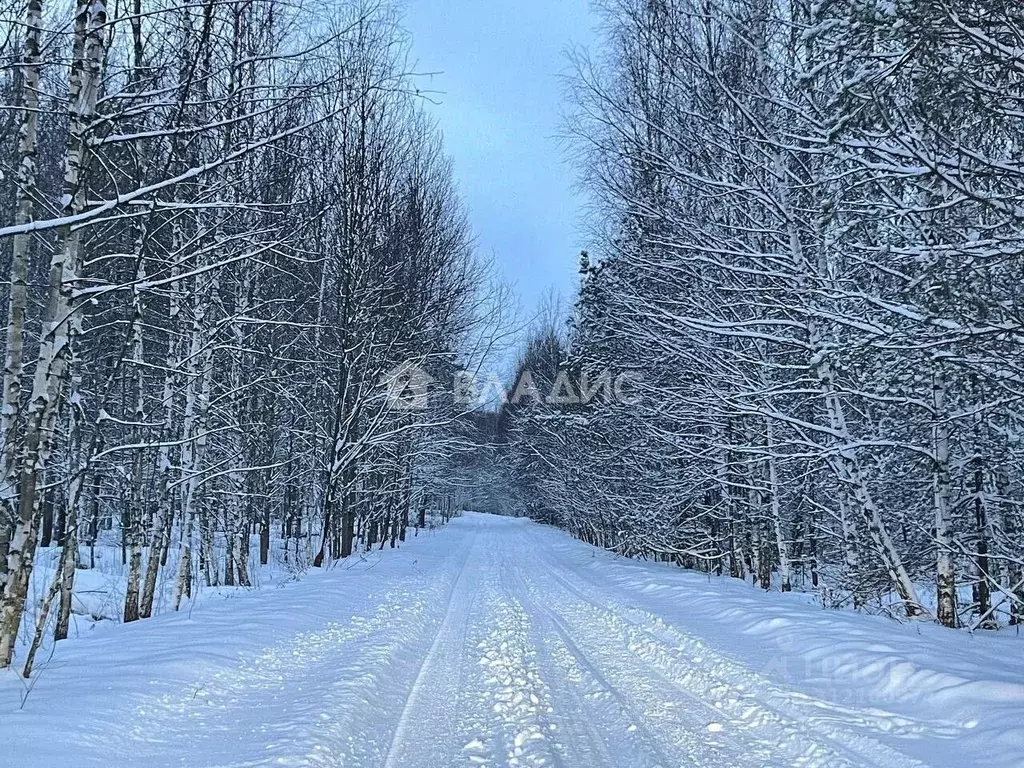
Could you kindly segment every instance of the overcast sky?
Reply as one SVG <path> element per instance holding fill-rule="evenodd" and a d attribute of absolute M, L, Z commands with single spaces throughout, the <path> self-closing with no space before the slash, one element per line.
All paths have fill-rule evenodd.
<path fill-rule="evenodd" d="M 569 302 L 575 291 L 579 250 L 584 246 L 578 225 L 580 202 L 572 189 L 573 173 L 558 142 L 563 86 L 558 77 L 568 69 L 564 52 L 572 45 L 591 45 L 594 22 L 586 0 L 407 0 L 405 25 L 412 35 L 413 56 L 419 71 L 438 73 L 421 84 L 443 92 L 433 98 L 441 103 L 430 108 L 444 132 L 446 148 L 453 159 L 455 174 L 482 253 L 494 254 L 506 279 L 514 283 L 525 310 L 530 313 L 551 287 Z"/>

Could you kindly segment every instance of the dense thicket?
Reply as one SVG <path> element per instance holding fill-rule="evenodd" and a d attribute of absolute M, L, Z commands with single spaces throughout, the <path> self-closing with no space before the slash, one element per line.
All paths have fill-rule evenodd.
<path fill-rule="evenodd" d="M 41 634 L 52 601 L 58 639 L 67 635 L 75 570 L 91 566 L 97 540 L 117 542 L 127 567 L 123 619 L 150 616 L 158 582 L 172 581 L 174 608 L 200 584 L 248 584 L 251 540 L 264 564 L 270 556 L 317 565 L 350 554 L 359 539 L 367 546 L 401 537 L 430 508 L 447 510 L 464 461 L 459 412 L 453 403 L 434 398 L 427 409 L 411 408 L 404 385 L 413 374 L 446 382 L 465 361 L 483 317 L 482 268 L 473 258 L 468 230 L 435 129 L 421 114 L 404 60 L 405 38 L 390 10 L 369 2 L 282 3 L 277 0 L 136 0 L 109 6 L 102 0 L 78 0 L 77 5 L 30 0 L 24 8 L 6 7 L 0 37 L 3 163 L 2 292 L 8 311 L 0 452 L 0 667 L 9 664 L 18 639 L 35 633 L 24 617 L 38 615 Z M 36 606 L 28 593 L 36 550 L 53 542 L 63 547 L 57 576 Z"/>
<path fill-rule="evenodd" d="M 948 626 L 1024 622 L 1024 486 L 1021 403 L 1024 386 L 1024 167 L 1021 163 L 1024 128 L 1024 9 L 1011 0 L 605 0 L 605 43 L 599 57 L 579 61 L 573 129 L 587 188 L 595 202 L 595 251 L 584 259 L 582 283 L 567 335 L 548 328 L 531 344 L 520 368 L 595 376 L 606 369 L 636 373 L 641 401 L 600 397 L 589 407 L 530 403 L 506 408 L 514 504 L 622 553 L 660 556 L 786 590 L 798 584 L 819 589 L 828 604 L 895 604 L 907 615 L 929 615 Z"/>

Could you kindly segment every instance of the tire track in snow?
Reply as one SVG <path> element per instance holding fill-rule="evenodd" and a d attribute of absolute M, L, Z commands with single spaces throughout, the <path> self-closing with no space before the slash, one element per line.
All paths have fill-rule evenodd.
<path fill-rule="evenodd" d="M 329 574 L 279 594 L 254 595 L 195 625 L 183 615 L 127 628 L 142 645 L 120 648 L 114 635 L 83 646 L 78 658 L 107 664 L 77 684 L 57 666 L 40 683 L 54 702 L 58 691 L 76 690 L 69 706 L 88 707 L 94 718 L 49 729 L 74 748 L 77 764 L 130 768 L 184 766 L 211 768 L 276 765 L 309 768 L 754 768 L 906 768 L 923 765 L 882 740 L 885 736 L 953 738 L 962 731 L 953 723 L 917 721 L 878 709 L 842 705 L 802 693 L 729 655 L 728 645 L 672 609 L 659 616 L 659 600 L 598 568 L 584 568 L 535 525 L 469 515 L 416 555 L 397 553 L 346 573 Z M 35 768 L 53 768 L 52 750 L 43 758 L 24 757 Z"/>
<path fill-rule="evenodd" d="M 557 600 L 557 592 L 548 585 L 539 587 L 535 580 L 526 589 L 531 592 L 538 611 L 545 615 L 570 658 L 624 716 L 628 724 L 626 736 L 636 753 L 648 755 L 649 762 L 640 764 L 669 768 L 676 766 L 727 766 L 731 768 L 760 767 L 765 763 L 750 751 L 750 744 L 737 744 L 707 730 L 707 720 L 693 717 L 693 710 L 682 709 L 678 698 L 664 695 L 668 687 L 643 664 L 606 639 L 600 622 L 589 621 L 580 625 L 569 622 L 565 602 Z M 533 578 L 542 569 L 530 569 Z"/>
<path fill-rule="evenodd" d="M 204 766 L 247 764 L 242 757 L 257 743 L 263 758 L 274 755 L 278 765 L 333 765 L 336 752 L 344 746 L 344 735 L 333 733 L 334 712 L 347 712 L 366 701 L 371 689 L 379 688 L 379 672 L 417 637 L 416 629 L 429 620 L 428 608 L 436 599 L 437 586 L 428 585 L 426 589 L 390 589 L 371 599 L 377 609 L 339 621 L 330 621 L 322 629 L 300 632 L 244 658 L 228 669 L 219 671 L 179 694 L 165 694 L 139 705 L 129 720 L 109 723 L 124 749 L 119 765 L 141 765 L 166 752 L 184 752 L 183 743 L 206 743 Z M 335 675 L 333 680 L 324 681 L 325 673 Z M 193 765 L 183 758 L 178 764 Z"/>
<path fill-rule="evenodd" d="M 671 764 L 646 728 L 636 723 L 642 720 L 576 645 L 557 616 L 532 595 L 521 575 L 516 573 L 527 611 L 535 617 L 535 624 L 544 644 L 549 646 L 547 657 L 550 667 L 554 669 L 561 700 L 570 702 L 563 712 L 563 727 L 568 738 L 577 748 L 572 754 L 573 761 L 613 768 L 656 768 Z M 600 700 L 611 700 L 611 706 L 600 706 Z M 595 751 L 599 760 L 593 759 Z"/>
<path fill-rule="evenodd" d="M 468 570 L 468 564 L 477 553 L 478 537 L 474 537 L 446 600 L 443 618 L 421 663 L 404 702 L 383 761 L 383 768 L 391 768 L 439 765 L 438 757 L 443 755 L 446 745 L 451 751 L 453 734 L 444 734 L 445 724 L 451 725 L 457 719 L 462 688 L 463 659 L 471 614 L 476 600 L 476 589 L 468 586 L 475 576 Z M 424 742 L 423 733 L 429 734 L 429 739 Z M 422 732 L 415 735 L 414 729 Z"/>
<path fill-rule="evenodd" d="M 433 624 L 440 624 L 438 607 L 460 594 L 457 582 L 464 572 L 478 532 L 474 530 L 463 546 L 433 563 L 420 579 L 383 582 L 359 600 L 359 613 L 326 622 L 319 628 L 288 635 L 177 693 L 144 698 L 129 718 L 109 723 L 93 737 L 118 745 L 118 766 L 181 765 L 212 766 L 282 765 L 331 767 L 380 765 L 390 731 L 380 726 L 398 720 L 398 710 L 406 700 Z M 168 755 L 183 755 L 171 763 Z"/>
<path fill-rule="evenodd" d="M 476 646 L 482 694 L 480 702 L 490 715 L 489 732 L 476 749 L 466 748 L 471 763 L 480 767 L 505 766 L 509 768 L 539 768 L 564 766 L 563 757 L 552 738 L 557 727 L 553 720 L 554 711 L 548 686 L 536 661 L 537 651 L 531 640 L 531 620 L 519 596 L 508 590 L 504 579 L 504 567 L 500 565 L 499 586 L 490 590 L 487 597 L 488 615 L 495 619 L 481 641 Z"/>
<path fill-rule="evenodd" d="M 781 749 L 792 765 L 851 766 L 855 768 L 913 768 L 926 765 L 872 738 L 837 727 L 835 722 L 823 717 L 809 717 L 806 712 L 792 712 L 787 705 L 791 702 L 779 688 L 756 672 L 732 661 L 701 640 L 639 609 L 624 605 L 613 605 L 610 600 L 589 595 L 586 589 L 570 582 L 565 569 L 544 561 L 542 565 L 549 577 L 581 603 L 583 624 L 602 623 L 613 637 L 617 637 L 629 652 L 645 662 L 652 673 L 691 699 L 696 705 L 724 716 L 730 735 L 759 730 L 777 729 L 782 732 L 758 741 L 764 744 L 755 748 L 766 758 L 778 758 Z M 820 706 L 829 707 L 828 702 L 818 702 Z"/>

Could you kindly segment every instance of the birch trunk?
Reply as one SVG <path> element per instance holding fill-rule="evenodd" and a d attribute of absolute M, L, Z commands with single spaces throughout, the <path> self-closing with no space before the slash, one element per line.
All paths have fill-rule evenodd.
<path fill-rule="evenodd" d="M 181 464 L 182 498 L 182 517 L 184 532 L 184 541 L 175 588 L 174 609 L 178 611 L 183 597 L 190 596 L 193 573 L 193 544 L 197 502 L 199 490 L 199 471 L 205 439 L 202 433 L 205 428 L 212 374 L 212 356 L 205 334 L 206 307 L 211 290 L 208 278 L 204 274 L 196 277 L 191 331 L 188 353 L 188 371 L 182 434 Z"/>
<path fill-rule="evenodd" d="M 66 224 L 58 230 L 58 240 L 51 263 L 47 306 L 28 410 L 20 472 L 17 523 L 8 552 L 9 577 L 0 614 L 0 668 L 11 665 L 15 640 L 22 617 L 37 542 L 38 478 L 48 465 L 56 415 L 62 399 L 70 350 L 82 322 L 75 291 L 81 267 L 81 233 Z M 72 216 L 86 209 L 86 199 L 83 175 L 87 168 L 87 133 L 93 120 L 103 61 L 106 21 L 105 0 L 79 0 L 76 10 L 74 52 L 69 79 L 68 101 L 70 106 L 69 136 L 65 164 L 65 215 Z"/>
<path fill-rule="evenodd" d="M 67 639 L 69 630 L 75 575 L 79 562 L 78 529 L 78 512 L 87 467 L 83 455 L 82 434 L 84 423 L 84 415 L 80 401 L 81 384 L 79 375 L 73 371 L 70 399 L 71 423 L 69 429 L 69 464 L 71 468 L 66 504 L 67 508 L 61 542 L 62 548 L 59 604 L 54 634 L 54 641 Z"/>
<path fill-rule="evenodd" d="M 130 537 L 129 573 L 125 595 L 123 615 L 125 624 L 137 620 L 140 616 L 141 577 L 143 550 L 144 504 L 144 475 L 145 449 L 137 448 L 133 458 L 134 468 L 132 490 L 132 507 L 129 511 Z M 133 362 L 136 367 L 134 423 L 140 426 L 145 422 L 145 396 L 143 324 L 142 296 L 138 289 L 133 294 L 133 308 L 131 333 Z M 143 224 L 136 242 L 136 282 L 141 285 L 146 276 L 144 251 L 146 238 L 146 228 Z M 136 442 L 141 445 L 145 438 L 142 426 L 136 427 Z"/>
<path fill-rule="evenodd" d="M 17 450 L 16 428 L 21 406 L 24 348 L 25 314 L 28 301 L 27 285 L 31 240 L 31 233 L 23 232 L 13 236 L 10 290 L 2 402 L 0 406 L 0 527 L 0 600 L 4 593 L 8 575 L 8 556 L 11 530 L 14 524 L 17 477 L 14 463 Z M 36 161 L 38 126 L 38 101 L 42 15 L 42 0 L 28 0 L 25 12 L 24 47 L 21 71 L 22 78 L 21 109 L 17 155 L 15 225 L 25 225 L 32 221 L 34 214 L 33 201 L 36 194 Z"/>
<path fill-rule="evenodd" d="M 768 462 L 769 483 L 771 498 L 771 513 L 779 560 L 780 584 L 781 591 L 788 592 L 792 590 L 791 577 L 791 571 L 788 547 L 785 537 L 779 498 L 780 489 L 779 484 L 777 462 L 774 450 L 774 433 L 773 420 L 770 416 L 765 419 L 768 454 Z"/>
<path fill-rule="evenodd" d="M 28 650 L 22 674 L 26 679 L 31 676 L 34 666 L 35 657 L 42 643 L 51 606 L 59 591 L 63 573 L 66 565 L 63 551 L 62 556 L 52 582 L 40 608 L 32 641 Z"/>
<path fill-rule="evenodd" d="M 821 388 L 831 429 L 835 436 L 832 440 L 834 447 L 831 463 L 842 483 L 851 489 L 852 501 L 866 522 L 870 539 L 883 562 L 908 616 L 921 615 L 921 604 L 917 596 L 915 586 L 887 530 L 881 512 L 873 498 L 863 474 L 846 420 L 844 408 L 838 394 L 833 372 L 821 331 L 816 320 L 815 297 L 816 280 L 831 284 L 831 274 L 825 253 L 819 253 L 817 265 L 813 269 L 805 253 L 798 223 L 790 207 L 782 157 L 776 157 L 776 170 L 779 186 L 779 202 L 787 223 L 790 254 L 798 287 L 805 293 L 808 302 L 807 337 L 811 354 L 810 365 Z"/>
<path fill-rule="evenodd" d="M 934 444 L 933 485 L 934 497 L 934 516 L 937 574 L 937 620 L 946 627 L 957 627 L 956 584 L 952 550 L 952 537 L 950 529 L 950 441 L 948 416 L 946 404 L 946 384 L 942 360 L 938 359 L 933 362 L 932 390 L 934 414 L 933 438 Z"/>
<path fill-rule="evenodd" d="M 989 556 L 989 530 L 987 506 L 984 490 L 984 475 L 980 457 L 976 457 L 974 475 L 974 509 L 977 538 L 977 551 L 976 558 L 977 570 L 976 609 L 980 618 L 979 629 L 998 629 L 996 618 L 992 615 L 991 583 L 995 581 L 991 572 L 991 564 Z"/>

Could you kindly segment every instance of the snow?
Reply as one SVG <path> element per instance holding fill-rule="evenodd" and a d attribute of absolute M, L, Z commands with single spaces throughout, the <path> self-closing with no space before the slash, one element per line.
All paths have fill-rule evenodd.
<path fill-rule="evenodd" d="M 87 566 L 76 571 L 73 593 L 70 633 L 72 637 L 93 633 L 98 622 L 119 624 L 122 620 L 129 570 L 129 566 L 123 562 L 119 530 L 100 531 L 96 546 L 81 543 L 79 551 L 80 562 Z M 23 623 L 17 646 L 17 658 L 24 659 L 37 618 L 38 607 L 51 586 L 60 561 L 60 546 L 55 544 L 37 549 L 29 590 L 26 619 Z M 290 554 L 296 544 L 294 540 L 285 541 L 272 537 L 271 560 L 267 566 L 258 565 L 259 542 L 257 536 L 252 536 L 247 567 L 248 579 L 254 588 L 275 587 L 295 577 L 299 569 L 294 556 L 286 560 L 283 549 L 287 543 Z M 160 570 L 154 598 L 154 613 L 159 614 L 172 610 L 181 551 L 176 540 L 167 553 L 167 565 Z M 243 587 L 193 585 L 196 602 L 219 598 L 234 598 L 248 590 Z M 224 541 L 222 536 L 217 536 L 214 549 L 219 559 L 223 560 Z M 49 631 L 40 656 L 44 657 L 50 653 Z M 298 558 L 308 561 L 311 556 L 304 550 Z M 54 618 L 51 613 L 50 629 Z"/>
<path fill-rule="evenodd" d="M 452 766 L 822 766 L 993 766 L 1024 766 L 1024 644 L 1010 633 L 968 635 L 925 624 L 901 625 L 879 617 L 821 610 L 807 594 L 766 594 L 738 581 L 703 576 L 664 565 L 619 559 L 529 521 L 466 513 L 444 529 L 412 539 L 401 550 L 374 552 L 281 584 L 201 601 L 186 611 L 122 626 L 106 621 L 59 645 L 30 682 L 8 673 L 0 677 L 0 752 L 20 766 L 381 766 L 433 768 Z"/>

